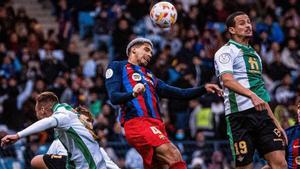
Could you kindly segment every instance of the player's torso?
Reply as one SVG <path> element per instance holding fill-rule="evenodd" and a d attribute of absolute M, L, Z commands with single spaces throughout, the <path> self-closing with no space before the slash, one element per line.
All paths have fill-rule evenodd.
<path fill-rule="evenodd" d="M 145 84 L 144 85 L 146 89 L 144 93 L 133 99 L 125 104 L 121 106 L 122 110 L 122 120 L 126 121 L 135 117 L 145 117 L 160 118 L 158 106 L 158 97 L 155 90 L 156 90 L 157 81 L 152 72 L 144 67 L 133 65 L 127 62 L 127 63 L 122 66 L 122 90 L 125 92 L 132 92 L 135 85 L 139 83 Z"/>
<path fill-rule="evenodd" d="M 232 74 L 235 80 L 239 83 L 244 87 L 249 89 L 260 97 L 265 101 L 269 101 L 269 96 L 265 88 L 264 89 L 264 84 L 262 76 L 262 65 L 261 60 L 259 56 L 252 47 L 239 44 L 234 41 L 230 40 L 227 44 L 222 47 L 218 52 L 222 52 L 222 50 L 226 51 L 230 51 L 231 59 L 234 61 L 232 66 L 233 70 Z M 225 100 L 224 99 L 226 115 L 232 113 L 245 110 L 253 107 L 254 106 L 249 98 L 235 93 L 227 88 L 226 89 L 223 85 Z M 216 67 L 217 75 L 218 73 L 218 68 Z M 222 80 L 221 82 L 222 86 L 223 84 Z"/>
<path fill-rule="evenodd" d="M 70 117 L 63 120 L 66 120 L 66 122 L 62 122 L 64 124 L 55 128 L 55 132 L 58 138 L 67 150 L 70 157 L 70 160 L 74 162 L 76 168 L 89 168 L 94 165 L 97 168 L 103 168 L 105 165 L 101 152 L 100 152 L 98 143 L 80 121 L 77 114 L 66 110 L 61 110 L 64 108 L 60 109 L 60 113 L 65 113 Z"/>
<path fill-rule="evenodd" d="M 151 92 L 155 93 L 156 82 L 154 77 L 151 71 L 143 67 L 130 64 L 131 63 L 127 63 L 122 66 L 122 80 L 123 86 L 125 91 L 131 91 L 135 84 L 140 83 L 144 84 Z"/>
<path fill-rule="evenodd" d="M 55 139 L 50 146 L 47 152 L 47 154 L 51 154 L 62 155 L 67 156 L 67 151 L 60 141 L 58 140 L 60 139 Z"/>
<path fill-rule="evenodd" d="M 60 136 L 59 138 L 60 140 L 66 148 L 67 149 L 70 160 L 74 162 L 76 168 L 89 168 L 92 166 L 96 168 L 99 168 L 96 166 L 105 166 L 103 158 L 101 153 L 99 150 L 99 145 L 94 141 L 87 135 L 80 133 L 80 130 L 75 129 L 72 127 L 66 132 L 61 132 L 63 133 L 58 132 Z"/>
<path fill-rule="evenodd" d="M 300 126 L 298 125 L 291 127 L 288 129 L 286 131 L 288 137 L 289 143 L 287 149 L 287 159 L 286 159 L 288 163 L 288 169 L 300 169 Z"/>

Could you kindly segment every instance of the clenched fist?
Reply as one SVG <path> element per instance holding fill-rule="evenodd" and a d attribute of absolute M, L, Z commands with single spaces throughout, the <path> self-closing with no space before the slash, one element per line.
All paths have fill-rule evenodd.
<path fill-rule="evenodd" d="M 135 85 L 133 89 L 133 96 L 136 97 L 141 94 L 145 92 L 146 88 L 145 87 L 142 83 L 139 83 Z"/>

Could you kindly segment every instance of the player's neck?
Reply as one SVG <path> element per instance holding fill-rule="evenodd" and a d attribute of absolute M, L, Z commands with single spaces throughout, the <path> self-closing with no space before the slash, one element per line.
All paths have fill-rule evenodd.
<path fill-rule="evenodd" d="M 129 57 L 128 60 L 129 63 L 134 65 L 138 65 L 138 64 L 137 60 L 133 57 Z"/>
<path fill-rule="evenodd" d="M 128 58 L 128 63 L 129 63 L 136 66 L 142 66 L 140 67 L 145 66 L 143 65 L 138 61 L 137 57 L 133 56 Z"/>
<path fill-rule="evenodd" d="M 240 44 L 247 46 L 249 45 L 249 38 L 247 37 L 238 37 L 236 36 L 231 39 L 233 40 Z"/>

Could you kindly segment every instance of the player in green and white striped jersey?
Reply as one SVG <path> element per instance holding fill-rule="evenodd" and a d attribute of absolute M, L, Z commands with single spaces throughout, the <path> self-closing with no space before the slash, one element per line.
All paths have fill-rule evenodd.
<path fill-rule="evenodd" d="M 269 102 L 270 98 L 268 93 L 264 86 L 264 82 L 262 76 L 262 65 L 261 60 L 259 56 L 255 50 L 250 46 L 244 45 L 230 39 L 227 44 L 222 47 L 216 52 L 215 57 L 216 74 L 219 78 L 220 76 L 227 73 L 233 75 L 234 79 L 245 88 L 250 90 L 249 93 L 251 93 L 254 97 L 258 96 L 257 100 L 261 99 L 265 102 Z M 226 115 L 237 112 L 246 110 L 254 107 L 252 100 L 248 97 L 238 93 L 226 87 L 224 88 L 225 104 L 225 111 Z M 224 82 L 222 80 L 220 85 L 224 86 Z M 258 108 L 262 110 L 262 105 Z"/>
<path fill-rule="evenodd" d="M 224 100 L 228 135 L 234 160 L 237 168 L 249 169 L 253 167 L 252 162 L 255 149 L 267 160 L 273 169 L 282 169 L 287 167 L 284 155 L 285 133 L 275 118 L 268 104 L 270 98 L 268 93 L 264 86 L 262 75 L 262 63 L 258 54 L 249 44 L 252 34 L 252 26 L 248 15 L 243 12 L 235 12 L 228 17 L 226 21 L 227 30 L 231 36 L 230 40 L 216 52 L 214 59 L 215 62 L 216 74 L 219 78 L 224 91 Z"/>
<path fill-rule="evenodd" d="M 74 111 L 72 107 L 66 104 L 59 104 L 58 98 L 54 93 L 50 92 L 42 92 L 36 99 L 36 107 L 35 107 L 38 119 L 41 119 L 25 129 L 13 135 L 8 135 L 1 139 L 1 147 L 15 142 L 21 138 L 28 136 L 28 135 L 40 132 L 50 128 L 54 128 L 57 134 L 59 139 L 67 150 L 69 159 L 67 163 L 67 168 L 88 169 L 105 169 L 107 168 L 97 142 L 89 131 L 80 120 L 78 116 Z M 69 163 L 71 161 L 74 163 Z"/>
<path fill-rule="evenodd" d="M 66 168 L 67 156 L 68 155 L 67 151 L 59 139 L 55 139 L 52 143 L 47 152 L 47 154 L 35 156 L 31 161 L 31 166 L 33 169 L 37 168 L 40 169 L 44 168 L 45 169 L 59 169 Z M 83 107 L 80 106 L 75 108 L 76 113 L 79 117 L 80 120 L 89 131 L 94 137 L 98 137 L 94 134 L 93 129 L 93 117 L 90 111 L 87 109 Z M 99 146 L 100 150 L 106 164 L 107 169 L 120 169 L 110 158 L 103 148 Z M 67 106 L 69 105 L 64 105 Z"/>

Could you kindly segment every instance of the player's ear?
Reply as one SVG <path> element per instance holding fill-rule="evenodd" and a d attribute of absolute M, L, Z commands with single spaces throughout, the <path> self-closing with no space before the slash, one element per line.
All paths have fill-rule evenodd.
<path fill-rule="evenodd" d="M 134 46 L 131 50 L 131 52 L 135 54 L 136 52 L 136 48 Z"/>
<path fill-rule="evenodd" d="M 231 34 L 235 34 L 235 29 L 233 27 L 229 27 L 228 30 Z"/>

